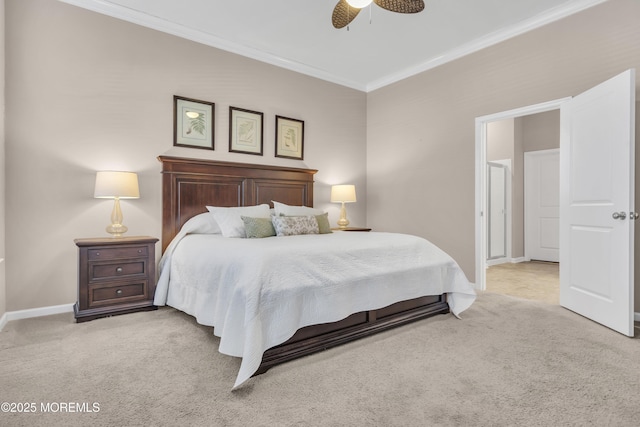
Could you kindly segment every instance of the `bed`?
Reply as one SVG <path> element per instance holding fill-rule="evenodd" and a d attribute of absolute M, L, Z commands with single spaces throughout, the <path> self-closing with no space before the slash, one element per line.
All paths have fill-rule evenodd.
<path fill-rule="evenodd" d="M 234 388 L 241 386 L 249 378 L 281 363 L 437 314 L 453 313 L 457 315 L 473 303 L 476 294 L 453 259 L 431 243 L 418 237 L 391 233 L 336 232 L 332 233 L 255 239 L 229 238 L 208 230 L 211 213 L 207 213 L 207 206 L 226 207 L 273 207 L 273 200 L 292 207 L 313 205 L 313 183 L 316 170 L 162 156 L 163 206 L 162 257 L 158 284 L 154 301 L 156 305 L 168 305 L 194 316 L 199 323 L 214 327 L 214 333 L 221 338 L 219 352 L 243 358 Z"/>

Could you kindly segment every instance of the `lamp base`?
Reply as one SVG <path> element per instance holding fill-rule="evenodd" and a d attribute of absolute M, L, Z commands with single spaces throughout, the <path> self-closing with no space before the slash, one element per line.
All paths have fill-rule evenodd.
<path fill-rule="evenodd" d="M 112 224 L 106 227 L 106 231 L 111 234 L 113 238 L 121 237 L 128 229 L 126 226 L 122 225 L 123 217 L 122 212 L 120 206 L 119 197 L 114 197 L 114 207 L 111 216 L 111 220 Z"/>
<path fill-rule="evenodd" d="M 121 237 L 127 230 L 128 232 L 128 227 L 125 226 L 121 224 L 112 224 L 106 227 L 106 231 L 111 234 L 113 238 Z"/>
<path fill-rule="evenodd" d="M 342 229 L 346 228 L 349 224 L 349 220 L 347 218 L 346 208 L 344 202 L 342 202 L 340 213 L 340 217 L 338 221 L 337 222 L 338 226 Z"/>

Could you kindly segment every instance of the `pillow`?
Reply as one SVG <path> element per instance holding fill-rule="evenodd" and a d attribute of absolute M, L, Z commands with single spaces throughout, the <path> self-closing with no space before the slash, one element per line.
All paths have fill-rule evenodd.
<path fill-rule="evenodd" d="M 328 213 L 324 213 L 321 215 L 315 215 L 316 220 L 318 224 L 319 232 L 319 234 L 325 234 L 332 233 L 330 225 L 328 218 Z"/>
<path fill-rule="evenodd" d="M 321 215 L 324 213 L 321 209 L 317 209 L 304 206 L 290 206 L 276 201 L 272 201 L 275 211 L 275 216 L 302 216 Z"/>
<path fill-rule="evenodd" d="M 277 236 L 286 236 L 308 234 L 318 234 L 319 230 L 318 223 L 315 216 L 276 216 L 278 215 L 272 217 L 273 226 L 276 232 Z"/>
<path fill-rule="evenodd" d="M 246 237 L 249 238 L 263 238 L 267 237 L 276 236 L 276 232 L 272 223 L 271 218 L 257 218 L 251 217 L 241 216 L 245 227 Z"/>
<path fill-rule="evenodd" d="M 210 212 L 206 212 L 197 215 L 191 218 L 182 226 L 181 230 L 185 230 L 187 233 L 204 234 L 221 234 L 221 230 L 214 216 Z"/>
<path fill-rule="evenodd" d="M 244 238 L 246 234 L 244 223 L 241 217 L 242 215 L 250 217 L 263 218 L 270 218 L 269 205 L 265 204 L 256 206 L 236 207 L 219 207 L 207 206 L 207 208 L 213 215 L 219 226 L 224 237 L 235 237 Z"/>

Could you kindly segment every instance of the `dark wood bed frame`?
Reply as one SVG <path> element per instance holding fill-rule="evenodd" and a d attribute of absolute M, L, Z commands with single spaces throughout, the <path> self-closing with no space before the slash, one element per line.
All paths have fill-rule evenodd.
<path fill-rule="evenodd" d="M 272 205 L 272 200 L 295 206 L 313 206 L 313 186 L 315 170 L 307 169 L 160 156 L 162 164 L 163 184 L 162 248 L 163 252 L 185 222 L 192 217 L 206 211 L 206 205 L 230 207 L 235 206 L 248 206 L 265 203 Z M 292 338 L 282 344 L 267 350 L 256 374 L 264 373 L 272 366 L 424 318 L 450 312 L 445 295 L 434 295 L 400 302 L 381 309 L 356 313 L 338 322 L 308 326 L 298 330 Z"/>

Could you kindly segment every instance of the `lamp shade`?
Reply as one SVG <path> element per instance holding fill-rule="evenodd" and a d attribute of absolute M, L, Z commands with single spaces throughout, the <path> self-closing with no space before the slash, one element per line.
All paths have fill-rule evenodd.
<path fill-rule="evenodd" d="M 352 202 L 356 202 L 356 193 L 354 185 L 334 185 L 331 189 L 331 202 L 343 202 L 347 203 Z"/>
<path fill-rule="evenodd" d="M 132 172 L 110 171 L 98 171 L 96 177 L 94 195 L 95 198 L 112 198 L 135 199 L 140 197 L 137 174 Z"/>

